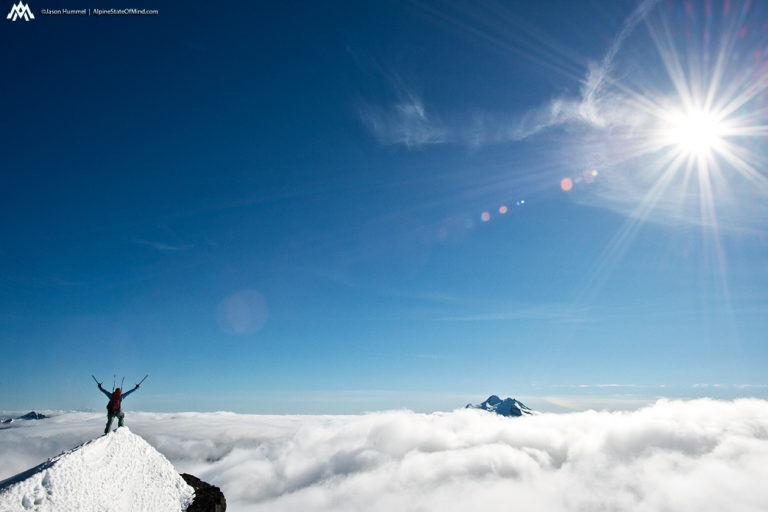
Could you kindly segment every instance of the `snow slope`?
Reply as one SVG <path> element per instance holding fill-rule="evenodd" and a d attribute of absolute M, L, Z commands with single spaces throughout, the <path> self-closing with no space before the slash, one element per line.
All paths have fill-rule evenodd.
<path fill-rule="evenodd" d="M 141 437 L 132 433 L 126 426 L 108 435 L 100 437 L 59 455 L 36 467 L 0 483 L 0 512 L 35 510 L 40 512 L 57 511 L 184 511 L 194 498 L 194 490 L 187 485 L 168 460 Z"/>

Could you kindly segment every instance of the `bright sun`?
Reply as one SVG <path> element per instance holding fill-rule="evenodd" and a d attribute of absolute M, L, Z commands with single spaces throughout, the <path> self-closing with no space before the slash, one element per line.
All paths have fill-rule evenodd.
<path fill-rule="evenodd" d="M 722 138 L 725 133 L 724 124 L 718 115 L 703 109 L 701 110 L 692 110 L 685 112 L 680 111 L 669 116 L 667 128 L 668 144 L 676 147 L 683 153 L 689 156 L 700 157 L 707 157 L 722 144 Z"/>

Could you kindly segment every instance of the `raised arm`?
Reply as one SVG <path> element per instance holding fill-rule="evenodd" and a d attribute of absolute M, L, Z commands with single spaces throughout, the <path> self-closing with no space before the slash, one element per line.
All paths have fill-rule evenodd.
<path fill-rule="evenodd" d="M 131 390 L 127 392 L 122 394 L 122 399 L 124 399 L 129 395 L 135 391 L 139 388 L 139 385 L 135 385 L 137 386 Z"/>
<path fill-rule="evenodd" d="M 98 386 L 99 390 L 103 393 L 109 398 L 111 399 L 111 393 L 102 388 L 101 384 L 98 384 Z"/>

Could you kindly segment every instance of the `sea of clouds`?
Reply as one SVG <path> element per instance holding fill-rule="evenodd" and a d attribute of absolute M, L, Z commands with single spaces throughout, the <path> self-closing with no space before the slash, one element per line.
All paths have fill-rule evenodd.
<path fill-rule="evenodd" d="M 702 399 L 689 401 L 662 401 L 632 412 L 593 411 L 507 419 L 481 410 L 459 410 L 448 413 L 421 414 L 403 410 L 347 416 L 272 416 L 225 413 L 153 413 L 127 412 L 126 423 L 171 460 L 180 472 L 190 472 L 223 489 L 230 510 L 403 511 L 529 510 L 540 511 L 740 511 L 768 511 L 768 401 L 753 399 L 726 401 Z M 46 420 L 18 422 L 18 426 L 0 431 L 0 481 L 101 433 L 105 416 L 95 413 L 62 413 Z"/>

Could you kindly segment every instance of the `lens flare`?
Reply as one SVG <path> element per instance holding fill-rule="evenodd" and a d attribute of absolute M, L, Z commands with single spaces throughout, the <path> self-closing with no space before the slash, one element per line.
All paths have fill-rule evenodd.
<path fill-rule="evenodd" d="M 573 187 L 573 182 L 571 178 L 565 178 L 561 180 L 560 185 L 562 190 L 566 191 L 570 191 Z"/>

